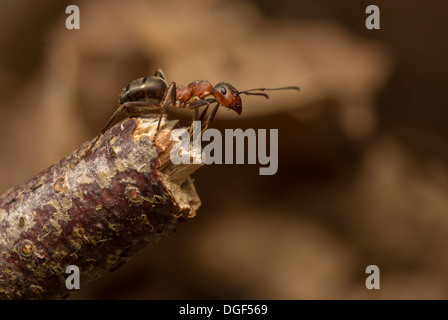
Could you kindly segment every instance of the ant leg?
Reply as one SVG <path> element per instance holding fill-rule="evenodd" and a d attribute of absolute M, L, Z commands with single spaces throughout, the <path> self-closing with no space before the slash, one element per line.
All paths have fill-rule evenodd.
<path fill-rule="evenodd" d="M 200 118 L 199 119 L 201 122 L 202 123 L 205 118 L 205 116 L 207 112 L 210 105 L 207 105 L 207 106 L 203 111 L 201 114 Z"/>
<path fill-rule="evenodd" d="M 157 69 L 154 75 L 156 77 L 158 77 L 164 80 L 166 80 L 166 78 L 162 70 L 161 69 Z"/>
<path fill-rule="evenodd" d="M 210 104 L 216 102 L 217 104 L 217 100 L 213 99 L 204 99 L 200 100 L 197 100 L 187 106 L 191 109 L 196 109 L 195 112 L 195 120 L 198 120 L 197 116 L 198 112 L 197 109 L 202 106 L 206 105 L 207 107 L 203 110 L 199 119 L 201 122 L 205 117 L 206 112 L 207 114 L 208 106 L 209 108 Z"/>
<path fill-rule="evenodd" d="M 82 160 L 83 158 L 87 156 L 96 144 L 99 139 L 104 133 L 111 125 L 116 118 L 123 110 L 125 106 L 125 104 L 122 104 L 114 113 L 110 118 L 104 127 L 102 128 L 89 148 L 80 158 L 78 162 Z"/>
<path fill-rule="evenodd" d="M 156 110 L 160 108 L 158 105 L 151 104 L 143 102 L 135 101 L 128 101 L 120 105 L 111 117 L 106 124 L 101 130 L 99 134 L 100 135 L 104 134 L 110 127 L 113 123 L 117 116 L 123 111 L 131 115 L 141 115 L 145 112 L 143 111 L 152 110 Z"/>
<path fill-rule="evenodd" d="M 189 132 L 190 137 L 192 137 L 193 131 L 193 125 L 194 121 L 197 121 L 199 117 L 199 108 L 195 108 L 194 112 L 193 117 L 192 123 L 190 127 Z"/>
<path fill-rule="evenodd" d="M 211 103 L 217 103 L 211 114 L 207 117 L 207 119 L 203 125 L 204 129 L 202 129 L 201 133 L 205 131 L 208 127 L 209 123 L 212 121 L 216 114 L 218 108 L 220 104 L 219 103 L 216 99 L 201 99 L 203 100 L 199 100 L 195 101 L 187 106 L 191 109 L 197 109 L 202 106 L 206 105 L 207 107 L 203 110 L 199 119 L 202 122 L 205 118 L 206 114 Z M 190 129 L 190 137 L 192 134 L 192 126 Z M 196 116 L 196 111 L 195 114 Z"/>
<path fill-rule="evenodd" d="M 215 99 L 203 99 L 201 100 L 197 100 L 187 106 L 191 109 L 195 109 L 194 112 L 193 121 L 191 125 L 189 130 L 190 138 L 193 136 L 193 124 L 195 120 L 198 120 L 202 122 L 208 109 L 210 105 L 214 100 Z M 199 107 L 206 105 L 206 107 L 202 112 L 200 117 L 198 119 L 199 113 Z"/>
<path fill-rule="evenodd" d="M 191 109 L 196 109 L 202 106 L 207 105 L 207 106 L 214 102 L 217 102 L 217 100 L 213 99 L 201 99 L 203 100 L 198 100 L 193 102 L 189 104 L 188 103 L 188 108 Z"/>
<path fill-rule="evenodd" d="M 155 143 L 158 133 L 160 129 L 161 122 L 163 115 L 165 112 L 166 107 L 172 105 L 170 106 L 175 105 L 176 99 L 176 83 L 172 82 L 169 86 L 165 94 L 160 111 L 160 114 L 156 132 L 154 135 L 153 139 L 153 143 Z M 158 72 L 161 71 L 159 68 Z"/>
<path fill-rule="evenodd" d="M 201 124 L 204 118 L 205 113 L 206 114 L 210 104 L 209 102 L 206 107 L 202 112 L 200 117 L 198 117 L 199 115 L 199 108 L 195 108 L 193 120 L 190 126 L 189 132 L 190 138 L 190 140 L 193 136 L 194 126 L 194 121 L 200 120 Z"/>
<path fill-rule="evenodd" d="M 203 127 L 204 127 L 201 132 L 202 133 L 207 129 L 210 123 L 211 123 L 215 116 L 220 105 L 218 102 L 212 111 L 207 118 L 207 119 L 204 123 Z M 201 116 L 202 118 L 202 115 Z"/>
<path fill-rule="evenodd" d="M 119 106 L 102 129 L 101 129 L 99 133 L 94 140 L 89 148 L 80 158 L 76 164 L 88 155 L 96 144 L 101 136 L 109 129 L 117 117 L 119 115 L 123 112 L 130 114 L 142 114 L 142 111 L 159 109 L 160 107 L 136 101 L 128 101 Z M 136 112 L 135 109 L 140 109 L 140 111 Z"/>
<path fill-rule="evenodd" d="M 150 113 L 149 111 L 160 110 L 161 106 L 158 104 L 154 104 L 153 102 L 139 101 L 128 101 L 123 104 L 126 112 L 131 116 L 134 117 L 143 117 Z"/>
<path fill-rule="evenodd" d="M 197 121 L 199 118 L 199 108 L 195 108 L 193 116 L 193 121 Z"/>

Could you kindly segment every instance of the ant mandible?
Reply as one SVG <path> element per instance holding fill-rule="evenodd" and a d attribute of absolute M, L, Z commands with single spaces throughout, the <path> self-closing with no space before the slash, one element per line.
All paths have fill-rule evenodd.
<path fill-rule="evenodd" d="M 142 116 L 160 109 L 160 115 L 156 132 L 153 138 L 153 144 L 159 131 L 162 117 L 167 107 L 194 109 L 193 120 L 198 120 L 203 121 L 203 130 L 207 129 L 217 112 L 219 105 L 232 110 L 241 115 L 242 110 L 242 105 L 241 94 L 262 96 L 269 98 L 267 94 L 253 91 L 286 90 L 299 90 L 299 87 L 293 86 L 289 86 L 274 88 L 259 88 L 240 91 L 230 84 L 225 82 L 221 82 L 214 86 L 210 82 L 202 80 L 193 81 L 187 86 L 176 86 L 175 82 L 168 83 L 164 74 L 161 69 L 158 69 L 153 76 L 145 77 L 134 80 L 124 88 L 122 90 L 119 96 L 119 106 L 105 125 L 101 130 L 85 154 L 80 160 L 86 156 L 92 149 L 100 138 L 113 123 L 117 116 L 124 112 L 131 117 Z M 212 111 L 206 116 L 209 106 L 214 103 L 216 104 Z M 199 107 L 206 106 L 200 116 L 199 115 Z"/>

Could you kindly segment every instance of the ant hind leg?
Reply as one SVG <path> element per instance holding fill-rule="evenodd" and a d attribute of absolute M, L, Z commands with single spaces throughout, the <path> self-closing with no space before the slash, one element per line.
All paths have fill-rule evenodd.
<path fill-rule="evenodd" d="M 92 142 L 90 146 L 87 150 L 80 158 L 77 163 L 83 159 L 89 154 L 100 138 L 107 130 L 112 124 L 113 122 L 116 118 L 123 110 L 123 109 L 125 106 L 125 104 L 122 104 L 114 113 L 103 128 L 101 129 L 99 133 L 96 137 L 94 141 Z"/>
<path fill-rule="evenodd" d="M 162 70 L 161 69 L 157 69 L 154 75 L 155 77 L 159 77 L 164 80 L 166 80 L 166 78 Z"/>
<path fill-rule="evenodd" d="M 160 114 L 156 132 L 153 137 L 153 144 L 156 141 L 158 133 L 160 129 L 162 117 L 165 112 L 166 107 L 175 105 L 176 99 L 176 83 L 172 82 L 169 86 L 165 94 L 160 111 Z M 158 72 L 161 71 L 159 68 Z"/>

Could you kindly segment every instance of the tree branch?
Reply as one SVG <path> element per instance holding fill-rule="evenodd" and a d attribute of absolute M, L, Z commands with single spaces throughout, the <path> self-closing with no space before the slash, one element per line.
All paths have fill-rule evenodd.
<path fill-rule="evenodd" d="M 105 273 L 116 269 L 142 248 L 156 243 L 176 230 L 186 219 L 194 217 L 200 201 L 189 175 L 202 165 L 172 165 L 168 154 L 171 148 L 170 133 L 176 121 L 164 121 L 155 146 L 152 142 L 158 120 L 144 118 L 127 119 L 111 128 L 99 140 L 95 149 L 77 164 L 79 157 L 90 147 L 87 143 L 54 165 L 38 174 L 23 184 L 12 188 L 0 196 L 0 299 L 61 298 L 71 293 L 65 286 L 67 265 L 76 265 L 80 270 L 81 288 Z"/>

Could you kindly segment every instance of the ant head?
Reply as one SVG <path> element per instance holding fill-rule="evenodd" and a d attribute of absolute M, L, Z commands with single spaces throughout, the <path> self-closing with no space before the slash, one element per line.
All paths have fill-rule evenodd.
<path fill-rule="evenodd" d="M 216 85 L 213 89 L 213 94 L 218 103 L 223 106 L 233 110 L 240 114 L 242 110 L 242 102 L 240 94 L 253 95 L 262 96 L 266 98 L 270 98 L 267 94 L 253 91 L 260 91 L 283 90 L 300 90 L 299 87 L 294 86 L 290 86 L 274 88 L 261 88 L 251 89 L 243 91 L 239 91 L 229 83 L 221 82 Z"/>
<path fill-rule="evenodd" d="M 220 105 L 228 108 L 233 110 L 239 114 L 241 114 L 242 110 L 242 102 L 238 91 L 230 84 L 225 82 L 221 82 L 214 86 L 213 91 L 213 95 Z"/>

